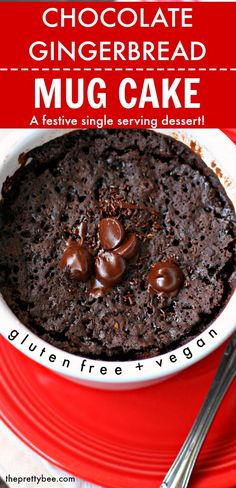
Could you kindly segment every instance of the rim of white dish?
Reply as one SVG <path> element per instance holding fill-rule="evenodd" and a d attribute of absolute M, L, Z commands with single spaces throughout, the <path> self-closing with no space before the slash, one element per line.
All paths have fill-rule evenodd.
<path fill-rule="evenodd" d="M 128 361 L 104 361 L 96 359 L 90 359 L 68 353 L 51 345 L 40 338 L 20 322 L 7 305 L 0 294 L 0 329 L 3 336 L 19 350 L 31 359 L 56 372 L 83 382 L 98 384 L 122 384 L 131 383 L 135 384 L 164 378 L 180 371 L 196 363 L 211 353 L 227 339 L 234 331 L 236 327 L 236 292 L 234 292 L 226 305 L 212 324 L 206 328 L 203 332 L 182 346 L 178 347 L 172 351 L 152 358 Z M 176 138 L 188 144 L 190 140 L 196 141 L 203 153 L 203 160 L 209 164 L 214 160 L 215 165 L 223 171 L 222 182 L 234 205 L 236 208 L 236 147 L 219 129 L 179 129 L 156 129 L 155 132 L 161 132 Z M 25 129 L 13 130 L 2 142 L 2 161 L 0 161 L 0 174 L 8 169 L 9 159 L 16 159 L 20 153 L 53 138 L 59 136 L 71 130 Z M 17 331 L 19 335 L 12 341 L 8 339 L 13 330 Z M 32 343 L 37 347 L 31 352 L 28 346 Z M 222 169 L 222 160 L 226 165 Z M 44 348 L 46 352 L 39 356 Z M 48 360 L 55 357 L 54 361 Z"/>

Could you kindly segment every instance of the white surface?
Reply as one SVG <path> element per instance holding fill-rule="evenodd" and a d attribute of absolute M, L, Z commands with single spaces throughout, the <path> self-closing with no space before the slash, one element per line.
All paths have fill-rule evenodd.
<path fill-rule="evenodd" d="M 65 474 L 48 463 L 25 445 L 0 421 L 0 476 L 5 482 L 5 476 L 9 474 L 13 477 L 25 477 L 34 475 L 39 476 L 43 475 L 52 477 L 54 476 L 58 477 Z M 67 482 L 63 483 L 59 482 L 55 483 L 49 483 L 47 482 L 38 484 L 29 482 L 19 484 L 8 482 L 7 484 L 12 488 L 20 487 L 21 488 L 52 488 L 56 486 L 58 488 L 96 488 L 93 484 L 77 479 L 76 482 Z M 0 148 L 1 146 L 1 139 L 11 131 L 8 129 L 0 129 Z M 66 472 L 65 476 L 68 476 Z"/>

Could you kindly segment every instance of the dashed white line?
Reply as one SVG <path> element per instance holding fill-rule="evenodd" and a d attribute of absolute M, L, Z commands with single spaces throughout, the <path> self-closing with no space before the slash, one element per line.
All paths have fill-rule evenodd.
<path fill-rule="evenodd" d="M 220 68 L 210 67 L 211 68 L 201 67 L 159 67 L 155 68 L 151 67 L 146 67 L 142 68 L 138 67 L 133 68 L 129 67 L 122 68 L 122 67 L 116 68 L 98 67 L 94 68 L 90 67 L 75 68 L 65 67 L 54 67 L 50 68 L 46 67 L 35 68 L 35 67 L 30 68 L 24 67 L 16 68 L 18 67 L 1 67 L 0 71 L 4 72 L 11 71 L 25 71 L 23 72 L 32 71 L 91 71 L 149 71 L 167 71 L 171 72 L 178 71 L 218 71 L 223 72 L 232 71 L 232 72 L 236 71 L 236 67 L 228 68 L 224 67 Z"/>

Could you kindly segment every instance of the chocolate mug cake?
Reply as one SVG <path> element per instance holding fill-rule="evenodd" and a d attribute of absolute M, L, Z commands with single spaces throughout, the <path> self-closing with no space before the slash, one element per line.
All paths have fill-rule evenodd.
<path fill-rule="evenodd" d="M 151 357 L 172 350 L 193 338 L 213 322 L 232 294 L 235 284 L 235 250 L 236 220 L 233 206 L 218 178 L 197 155 L 185 145 L 168 136 L 145 130 L 97 130 L 76 130 L 33 149 L 19 158 L 21 165 L 12 178 L 8 178 L 3 187 L 0 208 L 0 290 L 6 302 L 23 324 L 44 340 L 66 351 L 86 357 L 109 360 L 128 360 Z"/>

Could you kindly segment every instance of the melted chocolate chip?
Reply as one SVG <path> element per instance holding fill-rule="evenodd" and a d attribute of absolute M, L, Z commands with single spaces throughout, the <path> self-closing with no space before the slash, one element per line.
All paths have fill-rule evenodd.
<path fill-rule="evenodd" d="M 86 234 L 87 227 L 85 223 L 83 222 L 81 222 L 78 228 L 78 233 L 80 240 L 80 245 L 82 246 L 84 242 Z"/>
<path fill-rule="evenodd" d="M 90 254 L 85 248 L 80 246 L 77 242 L 71 241 L 68 246 L 65 250 L 59 264 L 61 268 L 70 273 L 76 280 L 85 282 L 89 279 L 92 266 L 92 259 Z"/>
<path fill-rule="evenodd" d="M 95 278 L 92 283 L 92 287 L 90 291 L 90 295 L 95 298 L 103 297 L 109 290 L 111 288 L 108 286 L 106 286 L 102 283 L 96 278 Z"/>
<path fill-rule="evenodd" d="M 166 262 L 159 262 L 155 264 L 150 271 L 147 278 L 149 285 L 149 289 L 159 293 L 164 293 L 168 294 L 172 296 L 176 295 L 181 287 L 184 281 L 184 275 L 182 271 L 177 264 L 172 262 L 168 261 Z"/>
<path fill-rule="evenodd" d="M 99 228 L 99 236 L 102 247 L 106 250 L 111 250 L 117 247 L 122 241 L 124 237 L 124 229 L 122 225 L 117 218 L 105 218 L 100 221 Z"/>
<path fill-rule="evenodd" d="M 126 264 L 124 258 L 113 252 L 105 252 L 100 254 L 96 257 L 95 264 L 95 277 L 104 285 L 110 287 L 117 284 L 121 281 L 123 275 L 126 269 Z"/>
<path fill-rule="evenodd" d="M 118 247 L 114 250 L 114 252 L 125 258 L 127 260 L 129 260 L 136 256 L 138 252 L 139 242 L 135 234 L 130 234 L 124 242 Z"/>

